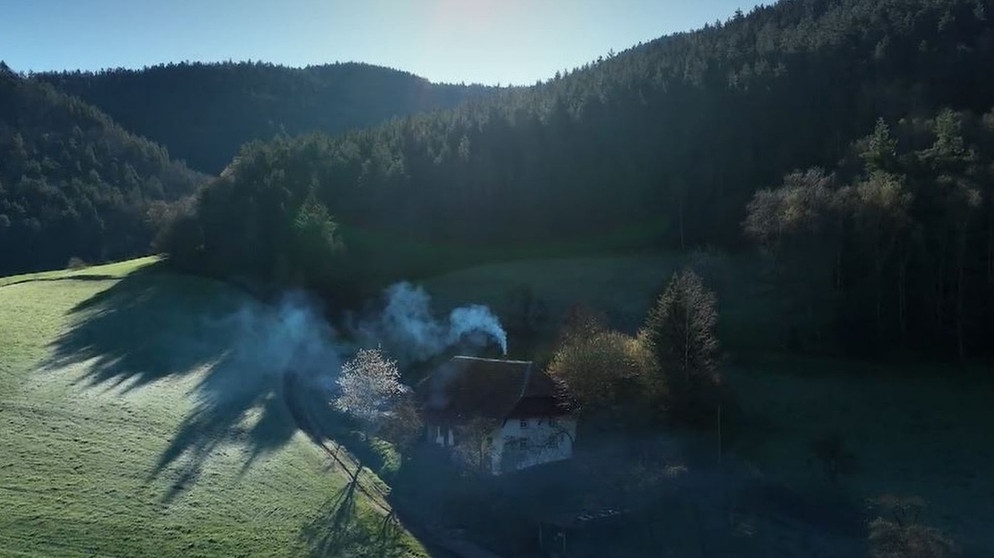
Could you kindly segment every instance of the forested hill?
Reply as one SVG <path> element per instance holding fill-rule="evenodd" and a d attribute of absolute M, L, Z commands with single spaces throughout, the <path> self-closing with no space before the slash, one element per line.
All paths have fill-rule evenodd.
<path fill-rule="evenodd" d="M 927 238 L 916 260 L 885 267 L 888 274 L 925 274 L 933 260 L 943 269 L 918 284 L 920 300 L 904 299 L 897 308 L 874 295 L 875 305 L 851 304 L 856 309 L 878 308 L 871 322 L 882 324 L 892 311 L 905 325 L 910 307 L 933 308 L 931 323 L 947 339 L 955 328 L 951 301 L 970 291 L 982 292 L 988 275 L 964 273 L 988 267 L 982 215 L 992 211 L 991 182 L 978 171 L 988 164 L 982 115 L 994 107 L 994 3 L 990 0 L 785 0 L 693 32 L 664 37 L 558 76 L 536 87 L 510 91 L 448 111 L 416 116 L 334 138 L 316 136 L 248 147 L 228 173 L 202 195 L 195 214 L 181 222 L 171 251 L 176 261 L 214 273 L 251 272 L 327 282 L 326 271 L 311 269 L 306 258 L 293 259 L 276 244 L 245 249 L 246 241 L 279 229 L 313 249 L 296 225 L 330 214 L 345 226 L 344 244 L 350 245 L 349 231 L 373 232 L 389 248 L 391 241 L 452 242 L 480 246 L 589 238 L 627 231 L 628 247 L 687 247 L 710 244 L 741 250 L 751 242 L 742 229 L 755 192 L 778 187 L 793 170 L 819 166 L 838 173 L 837 188 L 859 182 L 867 171 L 858 155 L 879 119 L 903 133 L 896 148 L 904 161 L 889 172 L 920 173 L 904 186 L 931 188 L 953 172 L 969 174 L 978 191 L 970 235 L 946 233 L 952 215 L 920 203 L 915 235 Z M 845 245 L 879 244 L 891 258 L 892 236 L 849 238 Z M 811 191 L 799 190 L 785 197 L 784 215 L 804 217 L 796 203 Z M 284 204 L 280 216 L 256 207 L 268 192 Z M 929 158 L 952 142 L 959 166 Z M 871 292 L 887 292 L 897 284 L 884 281 L 884 271 L 868 264 L 877 280 Z M 348 258 L 363 258 L 354 240 Z M 916 199 L 946 199 L 940 191 Z M 313 227 L 325 239 L 333 228 Z M 839 276 L 867 269 L 863 262 Z M 829 292 L 828 301 L 849 294 Z M 850 224 L 851 213 L 837 215 Z"/>
<path fill-rule="evenodd" d="M 167 151 L 159 145 L 129 133 L 91 105 L 55 90 L 52 86 L 19 76 L 0 62 L 0 256 L 0 274 L 64 267 L 73 256 L 89 262 L 118 259 L 148 252 L 153 236 L 171 209 L 170 204 L 193 193 L 207 178 L 170 159 Z"/>
<path fill-rule="evenodd" d="M 991 0 L 792 0 L 692 33 L 665 37 L 556 78 L 543 85 L 506 94 L 444 113 L 414 117 L 331 140 L 306 139 L 295 145 L 324 144 L 322 152 L 301 149 L 294 162 L 321 176 L 321 197 L 341 219 L 431 238 L 459 236 L 471 241 L 504 241 L 548 234 L 564 235 L 641 220 L 668 220 L 667 243 L 739 242 L 746 203 L 756 189 L 775 185 L 787 171 L 813 165 L 833 166 L 846 152 L 851 142 L 871 131 L 877 118 L 892 120 L 913 114 L 930 114 L 943 107 L 983 112 L 994 106 L 994 74 L 988 70 L 994 55 Z"/>
<path fill-rule="evenodd" d="M 296 135 L 309 132 L 335 134 L 384 122 L 394 117 L 453 107 L 469 99 L 490 96 L 496 87 L 435 84 L 409 73 L 366 64 L 344 63 L 309 67 L 301 69 L 262 63 L 183 63 L 150 67 L 140 70 L 117 69 L 96 73 L 71 72 L 38 74 L 33 76 L 94 104 L 128 129 L 165 145 L 175 157 L 185 160 L 191 167 L 214 174 L 219 173 L 244 143 L 259 139 L 267 140 L 281 134 Z"/>

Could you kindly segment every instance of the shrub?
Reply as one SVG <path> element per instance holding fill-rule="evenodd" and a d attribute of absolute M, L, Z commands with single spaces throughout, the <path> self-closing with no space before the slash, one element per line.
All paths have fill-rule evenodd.
<path fill-rule="evenodd" d="M 870 525 L 870 537 L 871 553 L 876 558 L 946 558 L 953 555 L 955 548 L 951 540 L 937 529 L 918 524 L 902 525 L 894 521 L 881 518 L 876 518 Z"/>
<path fill-rule="evenodd" d="M 640 395 L 662 396 L 663 386 L 653 374 L 654 365 L 651 353 L 645 349 L 639 340 L 619 332 L 603 330 L 567 336 L 549 364 L 548 371 L 570 402 L 579 410 L 592 410 L 631 405 Z"/>
<path fill-rule="evenodd" d="M 871 553 L 874 558 L 947 558 L 957 553 L 953 541 L 937 529 L 923 525 L 919 522 L 925 503 L 918 497 L 902 497 L 891 495 L 884 495 L 871 502 L 872 506 L 877 508 L 879 512 L 889 517 L 880 516 L 871 521 L 869 527 L 869 540 Z"/>
<path fill-rule="evenodd" d="M 381 478 L 388 480 L 394 477 L 400 469 L 402 462 L 401 455 L 390 442 L 376 437 L 370 439 L 369 446 L 371 453 L 374 457 L 375 465 L 374 469 Z"/>

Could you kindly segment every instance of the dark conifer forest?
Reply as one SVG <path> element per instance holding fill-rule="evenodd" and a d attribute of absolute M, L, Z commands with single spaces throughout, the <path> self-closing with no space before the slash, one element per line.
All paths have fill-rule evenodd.
<path fill-rule="evenodd" d="M 110 261 L 149 252 L 150 243 L 169 217 L 208 177 L 170 159 L 165 148 L 126 131 L 99 110 L 44 83 L 20 77 L 0 63 L 0 274 L 66 267 L 71 257 L 86 262 Z"/>
<path fill-rule="evenodd" d="M 186 161 L 192 168 L 214 174 L 219 173 L 230 161 L 242 144 L 254 140 L 268 140 L 280 135 L 298 135 L 311 132 L 334 134 L 381 123 L 392 118 L 420 112 L 454 107 L 465 100 L 488 96 L 497 89 L 492 87 L 435 84 L 406 72 L 359 63 L 343 63 L 301 68 L 291 68 L 265 63 L 182 63 L 150 67 L 139 70 L 113 69 L 97 73 L 71 72 L 36 74 L 35 78 L 49 83 L 98 107 L 126 128 L 166 146 L 174 157 Z"/>
<path fill-rule="evenodd" d="M 144 252 L 156 236 L 177 267 L 216 276 L 244 276 L 268 285 L 300 284 L 329 293 L 354 293 L 388 281 L 445 268 L 446 252 L 487 253 L 542 242 L 609 243 L 612 250 L 664 251 L 707 246 L 738 253 L 760 251 L 769 266 L 768 280 L 791 309 L 790 339 L 799 347 L 877 354 L 927 343 L 930 351 L 964 358 L 987 348 L 994 302 L 994 72 L 994 7 L 985 0 L 790 0 L 609 55 L 525 89 L 436 85 L 406 73 L 354 63 L 294 69 L 259 63 L 184 64 L 94 73 L 3 74 L 0 234 L 7 273 L 62 265 L 71 257 L 105 260 Z M 202 177 L 169 156 L 220 176 L 190 199 Z"/>
<path fill-rule="evenodd" d="M 327 291 L 364 274 L 368 234 L 380 239 L 376 251 L 402 250 L 403 242 L 448 243 L 484 249 L 550 239 L 569 240 L 628 231 L 626 249 L 681 249 L 709 245 L 732 251 L 763 249 L 774 265 L 771 278 L 798 309 L 793 337 L 810 348 L 842 347 L 868 353 L 913 346 L 925 337 L 934 351 L 962 356 L 985 349 L 990 329 L 993 183 L 991 174 L 994 94 L 994 5 L 980 0 L 793 0 L 762 7 L 694 32 L 668 36 L 601 59 L 530 88 L 507 90 L 448 111 L 417 115 L 335 137 L 314 135 L 246 146 L 226 173 L 199 196 L 193 213 L 178 222 L 168 249 L 177 264 L 215 274 L 248 273 L 279 283 L 291 276 Z M 301 211 L 318 206 L 335 219 L 345 248 L 334 267 L 318 271 L 301 258 L 299 268 L 254 242 L 268 230 L 291 230 Z M 266 192 L 284 201 L 277 216 L 262 201 Z M 789 250 L 804 257 L 782 257 Z"/>

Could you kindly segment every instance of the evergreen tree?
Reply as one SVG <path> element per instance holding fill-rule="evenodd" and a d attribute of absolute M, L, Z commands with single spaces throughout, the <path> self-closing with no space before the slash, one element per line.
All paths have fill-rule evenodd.
<path fill-rule="evenodd" d="M 183 203 L 207 178 L 172 160 L 161 146 L 127 132 L 96 108 L 55 90 L 52 86 L 0 69 L 0 217 L 0 274 L 59 268 L 72 259 L 97 262 L 149 254 L 152 240 L 165 224 L 164 218 L 172 213 L 164 207 Z"/>
<path fill-rule="evenodd" d="M 697 419 L 710 416 L 710 412 L 717 403 L 716 397 L 719 380 L 719 346 L 716 331 L 718 317 L 716 296 L 706 288 L 694 272 L 687 270 L 676 273 L 647 316 L 644 328 L 640 335 L 643 343 L 654 355 L 658 369 L 668 390 L 670 409 L 676 418 Z"/>

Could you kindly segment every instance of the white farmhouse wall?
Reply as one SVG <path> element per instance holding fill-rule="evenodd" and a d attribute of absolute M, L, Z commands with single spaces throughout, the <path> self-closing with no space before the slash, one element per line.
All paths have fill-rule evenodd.
<path fill-rule="evenodd" d="M 576 433 L 576 420 L 571 417 L 560 417 L 556 419 L 542 418 L 508 419 L 494 438 L 494 444 L 492 448 L 492 465 L 494 474 L 521 469 L 541 464 L 572 458 L 573 443 Z"/>
<path fill-rule="evenodd" d="M 489 458 L 491 473 L 496 475 L 537 465 L 571 458 L 576 434 L 576 420 L 572 417 L 559 417 L 555 419 L 544 418 L 510 419 L 495 428 L 488 437 Z M 451 447 L 461 442 L 449 426 L 429 423 L 426 426 L 427 439 L 441 447 Z"/>

